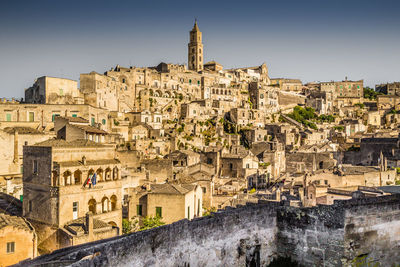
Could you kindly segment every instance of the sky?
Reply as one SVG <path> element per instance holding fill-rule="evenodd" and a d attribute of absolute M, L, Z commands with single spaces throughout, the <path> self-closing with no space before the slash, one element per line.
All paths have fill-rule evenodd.
<path fill-rule="evenodd" d="M 318 81 L 343 80 L 346 76 L 353 80 L 364 79 L 364 85 L 373 87 L 376 83 L 400 81 L 400 4 L 399 0 L 346 0 L 300 0 L 293 1 L 285 0 L 217 1 L 155 1 L 151 0 L 131 1 L 114 0 L 102 1 L 50 0 L 46 1 L 0 0 L 0 97 L 24 97 L 24 89 L 31 86 L 35 79 L 44 75 L 79 80 L 79 74 L 94 71 L 102 73 L 118 64 L 122 66 L 154 66 L 161 62 L 174 63 L 187 63 L 187 45 L 195 17 L 203 34 L 204 62 L 215 60 L 226 68 L 255 66 L 266 63 L 271 77 L 300 78 L 303 82 Z"/>

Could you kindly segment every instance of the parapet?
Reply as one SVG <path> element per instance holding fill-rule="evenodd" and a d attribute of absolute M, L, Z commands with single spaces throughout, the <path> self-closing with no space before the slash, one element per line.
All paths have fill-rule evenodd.
<path fill-rule="evenodd" d="M 361 255 L 367 255 L 366 260 L 380 263 L 384 267 L 400 261 L 400 257 L 395 249 L 389 250 L 387 248 L 398 246 L 399 238 L 384 238 L 388 234 L 385 229 L 382 233 L 370 229 L 382 229 L 382 225 L 390 225 L 390 231 L 396 232 L 400 231 L 400 194 L 377 197 L 335 201 L 333 205 L 323 205 L 307 208 L 299 208 L 287 206 L 282 202 L 259 202 L 218 211 L 209 216 L 180 221 L 153 229 L 58 250 L 30 261 L 23 262 L 16 266 L 28 266 L 42 264 L 52 266 L 49 262 L 56 262 L 60 266 L 64 262 L 73 266 L 194 266 L 245 266 L 254 262 L 262 266 L 267 266 L 277 258 L 289 258 L 296 263 L 306 266 L 348 266 Z M 371 242 L 368 238 L 372 235 L 377 238 L 381 238 L 379 242 Z"/>

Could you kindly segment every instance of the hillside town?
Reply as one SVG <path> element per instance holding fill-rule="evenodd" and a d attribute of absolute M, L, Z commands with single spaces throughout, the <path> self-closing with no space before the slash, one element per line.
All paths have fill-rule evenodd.
<path fill-rule="evenodd" d="M 264 201 L 277 202 L 296 207 L 310 207 L 320 205 L 333 205 L 334 201 L 356 198 L 369 198 L 400 193 L 400 162 L 400 82 L 379 83 L 373 88 L 367 87 L 362 80 L 351 80 L 350 74 L 342 80 L 304 83 L 295 77 L 270 78 L 267 62 L 256 66 L 230 69 L 215 61 L 204 62 L 205 48 L 202 42 L 202 34 L 196 20 L 189 34 L 187 66 L 162 62 L 154 67 L 115 66 L 102 73 L 90 71 L 81 74 L 78 81 L 62 77 L 39 76 L 26 91 L 23 99 L 1 99 L 0 104 L 0 225 L 1 235 L 0 266 L 7 266 L 63 248 L 140 231 L 185 219 L 192 220 L 226 208 Z"/>

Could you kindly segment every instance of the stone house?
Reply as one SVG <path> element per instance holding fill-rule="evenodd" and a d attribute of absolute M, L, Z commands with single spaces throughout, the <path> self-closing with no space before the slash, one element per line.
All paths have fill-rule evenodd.
<path fill-rule="evenodd" d="M 297 79 L 279 78 L 271 78 L 271 85 L 276 85 L 278 86 L 280 90 L 287 91 L 297 92 L 301 92 L 303 87 L 301 80 Z"/>
<path fill-rule="evenodd" d="M 221 174 L 220 173 L 221 177 L 242 178 L 246 178 L 251 175 L 257 172 L 259 161 L 255 155 L 249 151 L 241 153 L 228 152 L 230 153 L 222 153 L 220 160 L 221 164 L 220 170 Z"/>
<path fill-rule="evenodd" d="M 286 171 L 286 163 L 285 148 L 283 144 L 276 139 L 266 142 L 261 142 L 253 144 L 251 151 L 257 157 L 259 161 L 262 166 L 271 165 L 271 171 L 272 172 L 268 173 L 271 177 L 276 179 L 280 177 L 282 173 Z"/>
<path fill-rule="evenodd" d="M 170 160 L 173 168 L 176 169 L 180 169 L 200 163 L 200 154 L 197 153 L 189 150 L 175 150 L 163 158 Z"/>
<path fill-rule="evenodd" d="M 95 127 L 89 125 L 89 121 L 79 117 L 61 117 L 59 116 L 55 118 L 55 125 L 54 129 L 57 135 L 57 138 L 66 140 L 67 141 L 71 141 L 81 139 L 93 141 L 99 143 L 103 143 L 113 141 L 108 138 L 108 133 L 105 131 Z"/>
<path fill-rule="evenodd" d="M 23 183 L 24 189 L 23 216 L 32 222 L 38 234 L 38 247 L 43 251 L 49 251 L 82 242 L 87 242 L 117 235 L 122 227 L 121 201 L 122 197 L 121 184 L 121 164 L 115 157 L 114 146 L 101 144 L 88 140 L 75 140 L 70 142 L 60 139 L 52 139 L 30 146 L 24 146 L 24 166 Z M 66 231 L 69 225 L 75 224 L 77 219 L 85 217 L 89 211 L 93 213 L 94 219 L 103 221 L 113 227 L 104 228 L 99 232 L 90 233 L 85 230 L 85 236 L 81 236 L 77 231 Z M 88 182 L 95 174 L 97 183 L 92 185 Z"/>
<path fill-rule="evenodd" d="M 55 118 L 59 116 L 70 117 L 80 117 L 89 121 L 90 125 L 95 126 L 93 125 L 101 124 L 104 130 L 109 131 L 111 124 L 108 118 L 108 111 L 100 108 L 96 108 L 89 105 L 67 104 L 28 104 L 6 103 L 0 103 L 0 128 L 20 126 L 29 127 L 36 129 L 42 128 L 49 132 L 54 126 Z"/>
<path fill-rule="evenodd" d="M 129 207 L 129 218 L 136 216 L 141 219 L 144 217 L 158 217 L 162 218 L 162 221 L 168 224 L 185 218 L 190 220 L 196 217 L 201 217 L 203 212 L 203 192 L 200 186 L 192 184 L 184 184 L 178 185 L 167 183 L 163 184 L 151 184 L 144 188 L 147 189 L 138 188 L 130 194 Z"/>
<path fill-rule="evenodd" d="M 83 96 L 77 87 L 77 81 L 72 80 L 63 78 L 59 78 L 44 76 L 37 78 L 33 86 L 25 90 L 25 103 L 48 104 L 83 104 Z"/>
<path fill-rule="evenodd" d="M 0 176 L 2 179 L 0 187 L 5 192 L 17 198 L 21 198 L 23 194 L 22 193 L 23 151 L 23 145 L 29 145 L 46 140 L 54 136 L 54 134 L 52 133 L 40 131 L 33 128 L 27 127 L 16 126 L 14 127 L 7 127 L 3 129 L 0 129 L 0 145 L 2 149 L 0 156 Z"/>
<path fill-rule="evenodd" d="M 336 164 L 336 160 L 333 158 L 333 154 L 330 152 L 325 152 L 321 153 L 315 152 L 294 152 L 292 153 L 286 153 L 286 172 L 291 174 L 298 173 L 303 173 L 307 172 L 309 173 L 313 172 L 317 170 L 333 168 Z"/>
<path fill-rule="evenodd" d="M 18 216 L 14 216 L 4 213 L 0 212 L 0 266 L 9 266 L 17 263 L 23 260 L 30 258 L 35 258 L 37 255 L 37 236 L 34 229 L 30 223 L 23 218 Z"/>
<path fill-rule="evenodd" d="M 400 96 L 396 95 L 378 95 L 377 98 L 377 104 L 378 110 L 382 111 L 387 112 L 393 109 L 398 110 L 400 109 Z"/>
<path fill-rule="evenodd" d="M 264 127 L 265 123 L 264 113 L 259 110 L 254 109 L 238 108 L 234 108 L 229 111 L 229 116 L 232 122 L 240 126 L 246 126 L 250 125 L 260 127 Z"/>
<path fill-rule="evenodd" d="M 375 86 L 375 90 L 382 93 L 386 95 L 395 96 L 400 96 L 400 82 L 392 82 L 394 83 L 379 84 Z"/>

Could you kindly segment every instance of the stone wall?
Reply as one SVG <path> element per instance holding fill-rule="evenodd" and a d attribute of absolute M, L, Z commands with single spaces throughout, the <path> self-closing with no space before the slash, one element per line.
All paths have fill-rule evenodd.
<path fill-rule="evenodd" d="M 48 263 L 45 266 L 61 266 L 71 264 L 75 266 L 267 266 L 278 261 L 290 260 L 302 266 L 347 266 L 356 261 L 362 260 L 383 266 L 392 266 L 400 261 L 399 247 L 400 243 L 400 194 L 374 198 L 354 199 L 343 201 L 336 201 L 334 205 L 308 208 L 296 208 L 273 202 L 250 204 L 236 208 L 231 208 L 192 221 L 184 220 L 154 229 L 55 251 L 51 254 L 42 256 L 30 262 L 24 262 L 19 266 Z"/>

